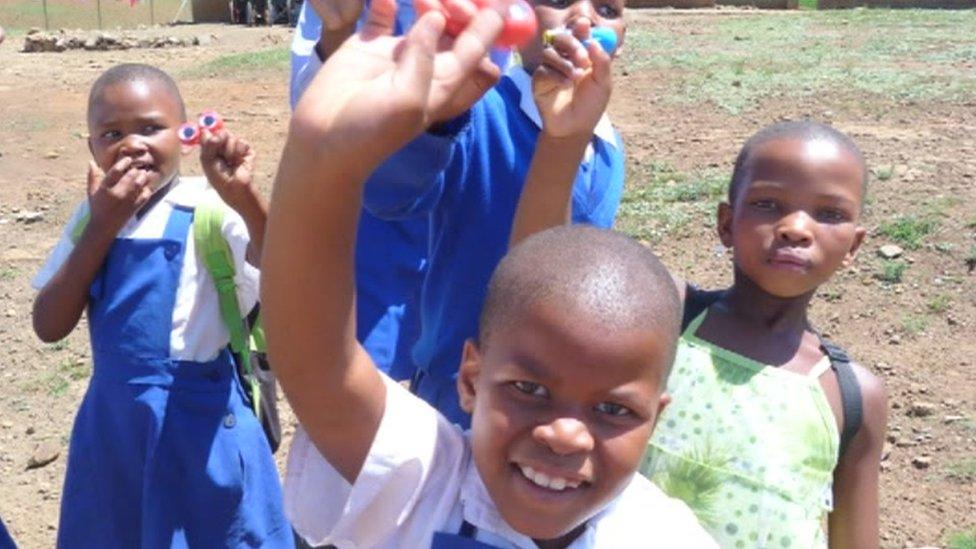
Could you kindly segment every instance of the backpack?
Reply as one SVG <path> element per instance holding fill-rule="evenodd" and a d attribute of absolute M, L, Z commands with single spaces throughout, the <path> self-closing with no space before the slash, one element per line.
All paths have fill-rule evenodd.
<path fill-rule="evenodd" d="M 244 389 L 246 403 L 254 412 L 260 422 L 273 453 L 281 446 L 281 426 L 277 408 L 277 385 L 266 356 L 266 345 L 258 305 L 245 318 L 241 318 L 234 277 L 236 272 L 231 251 L 221 231 L 225 209 L 213 204 L 204 203 L 195 208 L 192 228 L 195 246 L 214 282 L 217 291 L 222 322 L 230 335 L 229 346 L 234 360 L 235 368 Z M 86 214 L 71 231 L 71 240 L 76 243 L 90 220 L 90 214 Z"/>
<path fill-rule="evenodd" d="M 840 437 L 839 456 L 842 456 L 861 426 L 863 418 L 863 406 L 860 386 L 852 367 L 849 356 L 844 349 L 815 332 L 820 341 L 821 349 L 830 361 L 830 365 L 836 376 L 840 392 L 844 427 Z M 706 291 L 689 284 L 686 288 L 686 295 L 684 305 L 681 328 L 682 333 L 686 330 L 689 324 L 724 295 L 724 290 Z"/>
<path fill-rule="evenodd" d="M 234 277 L 236 272 L 231 251 L 221 232 L 224 209 L 204 203 L 195 209 L 193 223 L 193 234 L 196 247 L 214 281 L 218 294 L 222 320 L 230 335 L 230 348 L 235 360 L 235 365 L 245 391 L 248 402 L 261 424 L 273 453 L 281 446 L 281 426 L 277 408 L 277 384 L 266 355 L 266 344 L 258 304 L 246 318 L 241 318 Z"/>

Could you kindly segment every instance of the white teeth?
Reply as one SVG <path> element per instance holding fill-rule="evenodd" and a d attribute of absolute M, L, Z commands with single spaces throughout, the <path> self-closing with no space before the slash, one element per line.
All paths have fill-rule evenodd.
<path fill-rule="evenodd" d="M 557 477 L 550 477 L 544 473 L 535 470 L 528 466 L 519 466 L 521 471 L 524 476 L 538 486 L 557 491 L 561 491 L 567 488 L 575 489 L 579 487 L 580 483 Z"/>

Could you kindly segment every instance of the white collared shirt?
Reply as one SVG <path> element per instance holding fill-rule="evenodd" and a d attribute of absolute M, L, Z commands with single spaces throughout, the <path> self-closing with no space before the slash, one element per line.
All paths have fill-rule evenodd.
<path fill-rule="evenodd" d="M 229 335 L 221 320 L 218 295 L 212 278 L 195 252 L 195 245 L 191 229 L 187 236 L 186 247 L 173 314 L 170 342 L 170 356 L 176 360 L 210 361 L 229 343 Z M 202 203 L 221 204 L 219 197 L 204 177 L 183 177 L 173 182 L 172 188 L 141 217 L 132 216 L 120 231 L 117 238 L 126 239 L 161 239 L 174 206 L 194 207 Z M 227 206 L 221 231 L 232 252 L 236 271 L 235 279 L 239 304 L 243 315 L 250 311 L 257 302 L 259 293 L 259 270 L 245 261 L 246 251 L 250 240 L 243 218 Z M 57 244 L 32 281 L 32 286 L 39 290 L 47 284 L 69 257 L 74 248 L 71 235 L 77 223 L 89 214 L 89 206 L 87 198 L 77 207 L 67 223 Z"/>
<path fill-rule="evenodd" d="M 477 528 L 476 540 L 501 548 L 536 548 L 532 539 L 513 530 L 503 519 L 482 482 L 472 458 L 469 438 L 428 404 L 383 375 L 387 389 L 386 410 L 356 484 L 350 485 L 319 453 L 302 429 L 298 428 L 289 453 L 284 492 L 286 513 L 297 532 L 314 545 L 331 544 L 343 549 L 356 547 L 407 548 L 428 548 L 435 532 L 457 533 L 464 519 Z M 570 549 L 649 547 L 712 548 L 716 546 L 683 502 L 669 498 L 642 476 L 635 475 L 628 486 L 608 506 L 588 521 L 584 532 L 570 545 Z"/>

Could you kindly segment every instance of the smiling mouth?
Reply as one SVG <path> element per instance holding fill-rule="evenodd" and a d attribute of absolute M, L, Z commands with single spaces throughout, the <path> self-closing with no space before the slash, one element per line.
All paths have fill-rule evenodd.
<path fill-rule="evenodd" d="M 554 491 L 561 491 L 578 488 L 585 483 L 578 480 L 573 480 L 555 476 L 551 476 L 524 465 L 516 465 L 525 478 L 537 486 Z"/>

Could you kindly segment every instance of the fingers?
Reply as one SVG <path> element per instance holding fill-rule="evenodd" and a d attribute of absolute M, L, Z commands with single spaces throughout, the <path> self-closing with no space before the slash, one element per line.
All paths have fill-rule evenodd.
<path fill-rule="evenodd" d="M 229 132 L 222 130 L 213 133 L 208 130 L 204 130 L 201 139 L 201 162 L 205 165 L 209 164 L 215 161 L 219 156 L 223 156 L 224 150 L 228 142 Z"/>
<path fill-rule="evenodd" d="M 93 160 L 89 160 L 89 166 L 87 182 L 88 197 L 92 196 L 97 191 L 101 184 L 101 182 L 105 175 Z"/>
<path fill-rule="evenodd" d="M 455 40 L 452 50 L 462 74 L 469 74 L 489 52 L 492 45 L 503 28 L 503 22 L 502 15 L 493 9 L 482 9 L 475 14 L 470 23 Z"/>
<path fill-rule="evenodd" d="M 587 47 L 573 34 L 564 32 L 556 35 L 550 40 L 550 46 L 543 51 L 543 63 L 570 79 L 576 80 L 583 76 L 586 71 L 591 65 L 591 59 Z M 588 23 L 575 25 L 580 28 L 587 28 L 586 32 L 588 33 Z"/>
<path fill-rule="evenodd" d="M 587 50 L 589 58 L 592 63 L 592 78 L 596 84 L 609 86 L 611 82 L 611 66 L 612 58 L 597 41 L 593 40 L 587 44 Z"/>
<path fill-rule="evenodd" d="M 392 35 L 394 30 L 396 14 L 396 0 L 372 0 L 370 6 L 366 21 L 360 31 L 360 35 L 365 41 L 379 36 Z"/>
<path fill-rule="evenodd" d="M 397 66 L 394 78 L 397 88 L 413 94 L 415 102 L 419 106 L 424 104 L 429 93 L 437 44 L 446 23 L 444 15 L 437 11 L 431 11 L 424 14 L 414 25 L 405 39 L 400 61 Z"/>

